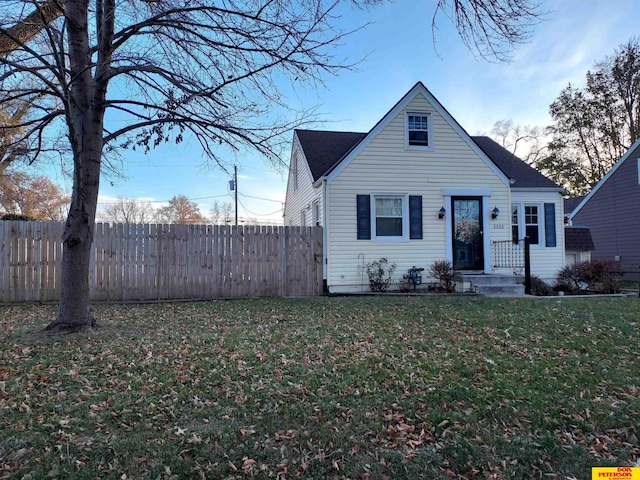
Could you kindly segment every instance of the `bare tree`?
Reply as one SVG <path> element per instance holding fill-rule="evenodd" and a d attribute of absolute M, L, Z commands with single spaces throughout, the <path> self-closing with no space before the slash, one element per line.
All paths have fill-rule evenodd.
<path fill-rule="evenodd" d="M 530 28 L 544 18 L 545 14 L 541 9 L 541 3 L 534 0 L 438 0 L 432 20 L 432 33 L 435 44 L 438 21 L 437 17 L 441 13 L 447 16 L 453 23 L 465 45 L 479 57 L 490 60 L 508 61 L 510 53 L 516 46 L 530 39 Z M 0 59 L 27 43 L 36 36 L 45 28 L 62 15 L 67 0 L 46 0 L 34 3 L 34 9 L 25 17 L 20 16 L 9 28 L 0 28 Z M 383 3 L 387 0 L 360 0 L 352 3 L 363 5 L 374 5 Z"/>
<path fill-rule="evenodd" d="M 0 174 L 6 171 L 7 168 L 18 159 L 24 159 L 28 161 L 31 148 L 27 141 L 25 141 L 24 135 L 26 128 L 24 125 L 26 123 L 32 103 L 37 97 L 23 99 L 15 99 L 14 101 L 4 102 L 0 111 Z"/>
<path fill-rule="evenodd" d="M 70 200 L 54 183 L 44 176 L 31 176 L 24 172 L 6 171 L 0 174 L 0 205 L 6 214 L 21 215 L 37 220 L 50 221 L 60 221 L 64 219 Z"/>
<path fill-rule="evenodd" d="M 231 218 L 231 213 L 233 209 L 233 204 L 230 202 L 219 202 L 217 199 L 213 204 L 209 212 L 209 218 L 213 224 L 224 223 Z"/>
<path fill-rule="evenodd" d="M 438 0 L 435 13 L 432 19 L 432 33 L 435 41 L 439 13 L 444 13 L 454 24 L 462 41 L 472 52 L 481 58 L 488 60 L 509 61 L 511 53 L 517 45 L 522 44 L 530 38 L 531 28 L 542 20 L 546 14 L 541 10 L 541 3 L 534 0 Z"/>
<path fill-rule="evenodd" d="M 139 201 L 134 198 L 118 198 L 116 202 L 111 204 L 106 205 L 103 211 L 99 214 L 100 218 L 107 222 L 116 223 L 151 223 L 155 217 L 155 212 L 150 202 Z"/>
<path fill-rule="evenodd" d="M 19 16 L 8 29 L 0 28 L 0 58 L 5 57 L 30 41 L 55 20 L 62 15 L 65 0 L 51 0 L 34 3 L 34 7 L 30 14 L 23 18 Z"/>
<path fill-rule="evenodd" d="M 160 208 L 156 211 L 156 220 L 161 223 L 174 224 L 207 224 L 208 222 L 201 212 L 198 205 L 183 195 L 179 195 L 172 198 L 167 206 Z"/>
<path fill-rule="evenodd" d="M 539 126 L 521 125 L 517 124 L 510 120 L 500 120 L 495 123 L 491 131 L 491 137 L 509 151 L 513 154 L 524 160 L 528 165 L 535 165 L 545 154 L 547 147 L 545 140 L 545 130 Z"/>
<path fill-rule="evenodd" d="M 62 289 L 58 317 L 49 327 L 58 331 L 81 329 L 96 323 L 89 312 L 87 269 L 95 219 L 101 167 L 104 157 L 112 148 L 127 147 L 151 148 L 163 142 L 180 142 L 188 135 L 197 140 L 208 157 L 225 166 L 219 155 L 221 145 L 234 149 L 250 147 L 277 163 L 282 133 L 299 124 L 298 112 L 291 112 L 281 95 L 278 81 L 319 83 L 324 72 L 336 72 L 345 67 L 342 61 L 333 59 L 331 47 L 345 35 L 331 26 L 333 5 L 326 8 L 323 2 L 282 0 L 239 4 L 206 0 L 167 0 L 162 2 L 101 0 L 66 0 L 62 17 L 45 26 L 41 34 L 29 44 L 12 39 L 20 46 L 0 60 L 4 81 L 0 95 L 2 100 L 39 96 L 37 103 L 39 115 L 21 125 L 25 130 L 24 138 L 44 145 L 50 129 L 65 128 L 70 142 L 74 167 L 72 198 L 64 235 Z M 3 11 L 2 27 L 14 20 L 20 23 L 20 7 L 29 2 L 38 10 L 37 1 L 13 1 L 14 8 Z M 105 124 L 105 115 L 112 110 L 119 118 L 112 128 Z"/>

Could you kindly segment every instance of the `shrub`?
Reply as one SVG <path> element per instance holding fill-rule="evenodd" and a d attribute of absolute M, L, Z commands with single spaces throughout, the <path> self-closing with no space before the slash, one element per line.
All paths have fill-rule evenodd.
<path fill-rule="evenodd" d="M 554 293 L 554 289 L 540 278 L 532 275 L 531 278 L 531 294 L 537 296 L 550 296 Z"/>
<path fill-rule="evenodd" d="M 579 262 L 573 265 L 565 267 L 559 271 L 556 277 L 556 282 L 555 289 L 565 291 L 568 293 L 577 293 L 587 290 L 592 290 L 601 293 L 617 293 L 620 288 L 622 272 L 620 263 L 612 260 L 593 260 L 589 261 Z"/>
<path fill-rule="evenodd" d="M 557 276 L 554 283 L 553 287 L 552 287 L 555 292 L 563 292 L 569 294 L 576 293 L 575 286 L 565 279 Z M 560 275 L 560 272 L 557 274 Z"/>
<path fill-rule="evenodd" d="M 449 293 L 455 292 L 456 286 L 454 282 L 458 277 L 458 273 L 453 268 L 450 262 L 445 260 L 439 260 L 441 261 L 436 261 L 429 267 L 429 275 L 433 278 L 435 278 L 439 281 L 440 287 Z"/>
<path fill-rule="evenodd" d="M 591 262 L 592 269 L 593 287 L 597 288 L 602 293 L 610 294 L 615 293 L 619 293 L 623 274 L 621 263 L 613 260 L 597 260 Z"/>
<path fill-rule="evenodd" d="M 370 290 L 373 292 L 386 292 L 392 282 L 392 275 L 396 267 L 395 263 L 389 265 L 387 258 L 383 258 L 371 262 L 366 265 L 366 269 L 369 281 Z"/>

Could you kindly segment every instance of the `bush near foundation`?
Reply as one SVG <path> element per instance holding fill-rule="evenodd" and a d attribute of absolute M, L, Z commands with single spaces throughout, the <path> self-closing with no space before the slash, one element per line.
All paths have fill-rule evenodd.
<path fill-rule="evenodd" d="M 579 262 L 573 265 L 565 267 L 559 271 L 556 277 L 556 282 L 555 289 L 558 291 L 564 291 L 570 294 L 575 294 L 588 291 L 607 294 L 618 293 L 620 290 L 622 275 L 621 263 L 613 260 L 593 260 L 589 261 Z"/>

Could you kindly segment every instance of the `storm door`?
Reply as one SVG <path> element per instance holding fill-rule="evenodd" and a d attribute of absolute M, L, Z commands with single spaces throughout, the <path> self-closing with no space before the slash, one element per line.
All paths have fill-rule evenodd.
<path fill-rule="evenodd" d="M 453 261 L 453 267 L 457 270 L 484 270 L 482 208 L 482 197 L 452 197 L 452 203 Z"/>

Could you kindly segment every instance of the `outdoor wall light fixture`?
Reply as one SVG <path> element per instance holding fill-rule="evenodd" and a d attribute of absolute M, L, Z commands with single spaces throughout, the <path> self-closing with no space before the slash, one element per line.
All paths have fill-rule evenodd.
<path fill-rule="evenodd" d="M 444 207 L 444 206 L 439 210 L 438 217 L 439 219 L 443 219 L 445 217 L 446 211 Z"/>
<path fill-rule="evenodd" d="M 491 216 L 492 219 L 494 220 L 498 218 L 499 214 L 499 210 L 496 205 L 492 211 Z"/>

